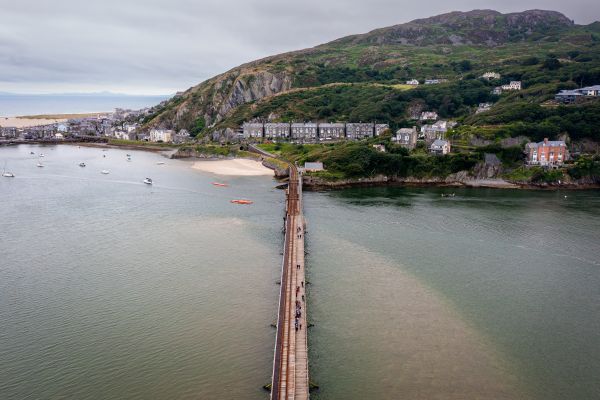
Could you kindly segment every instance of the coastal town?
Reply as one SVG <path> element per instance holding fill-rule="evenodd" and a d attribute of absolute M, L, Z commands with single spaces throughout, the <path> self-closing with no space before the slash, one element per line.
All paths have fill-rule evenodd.
<path fill-rule="evenodd" d="M 441 156 L 449 154 L 453 151 L 452 139 L 455 135 L 459 122 L 440 118 L 436 110 L 417 110 L 411 113 L 406 122 L 413 127 L 401 127 L 392 131 L 389 122 L 336 121 L 280 122 L 269 120 L 254 120 L 245 122 L 236 130 L 227 129 L 226 142 L 234 143 L 284 142 L 298 144 L 336 143 L 350 141 L 358 141 L 380 137 L 384 133 L 391 134 L 391 143 L 412 151 L 419 147 L 433 155 Z M 18 141 L 48 141 L 55 142 L 99 139 L 159 143 L 179 145 L 197 143 L 198 139 L 185 129 L 168 129 L 159 127 L 145 128 L 144 122 L 163 102 L 156 107 L 134 110 L 117 108 L 112 112 L 87 114 L 64 119 L 58 119 L 53 122 L 28 126 L 11 126 L 0 119 L 0 144 Z M 565 140 L 546 140 L 539 142 L 528 142 L 523 149 L 526 166 L 560 167 L 571 157 Z M 555 97 L 553 106 L 573 104 L 600 97 L 600 84 L 571 90 L 560 90 Z M 522 81 L 513 80 L 493 88 L 492 94 L 499 96 L 505 92 L 522 91 Z M 423 85 L 437 85 L 449 82 L 444 77 L 421 80 L 411 79 L 405 83 L 413 87 Z M 502 76 L 496 72 L 490 71 L 483 74 L 480 79 L 492 82 L 501 82 Z M 472 112 L 476 114 L 486 113 L 494 107 L 493 102 L 481 103 Z M 204 138 L 223 144 L 223 136 L 214 133 Z M 378 151 L 386 152 L 385 145 L 375 145 Z M 182 96 L 178 92 L 175 97 Z"/>

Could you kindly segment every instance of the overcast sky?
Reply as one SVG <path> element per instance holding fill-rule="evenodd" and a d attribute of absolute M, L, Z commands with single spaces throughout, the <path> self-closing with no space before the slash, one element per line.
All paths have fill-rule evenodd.
<path fill-rule="evenodd" d="M 123 93 L 166 94 L 182 90 L 242 63 L 273 54 L 310 47 L 344 36 L 451 11 L 491 8 L 505 13 L 537 8 L 561 11 L 581 25 L 600 20 L 600 0 L 495 0 L 483 1 L 455 0 L 408 1 L 398 0 L 80 0 L 0 0 L 0 91 L 28 93 L 110 91 Z"/>

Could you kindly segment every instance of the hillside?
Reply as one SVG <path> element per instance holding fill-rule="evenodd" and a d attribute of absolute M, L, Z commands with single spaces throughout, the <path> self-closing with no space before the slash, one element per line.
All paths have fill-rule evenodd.
<path fill-rule="evenodd" d="M 472 116 L 475 106 L 481 102 L 497 102 L 500 108 L 520 107 L 524 104 L 539 104 L 551 98 L 557 90 L 600 82 L 600 34 L 597 23 L 580 27 L 558 12 L 536 10 L 510 14 L 502 14 L 488 9 L 468 12 L 454 12 L 343 38 L 309 49 L 277 55 L 242 65 L 193 87 L 154 109 L 154 113 L 146 120 L 146 127 L 159 126 L 176 129 L 186 129 L 202 135 L 228 128 L 237 128 L 242 121 L 256 118 L 275 120 L 384 120 L 394 127 L 408 125 L 408 110 L 417 107 L 436 109 L 442 117 L 468 119 L 474 125 L 490 123 L 487 119 Z M 490 95 L 491 87 L 513 79 L 523 80 L 525 91 L 499 97 Z M 448 79 L 450 83 L 408 90 L 402 83 L 413 78 L 421 80 L 434 77 Z M 502 74 L 502 81 L 488 82 L 477 78 L 490 69 Z"/>

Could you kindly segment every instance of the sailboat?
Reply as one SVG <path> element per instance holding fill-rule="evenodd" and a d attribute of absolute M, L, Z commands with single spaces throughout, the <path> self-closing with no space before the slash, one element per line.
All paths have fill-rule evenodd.
<path fill-rule="evenodd" d="M 14 174 L 8 171 L 6 171 L 6 161 L 5 163 L 2 176 L 5 177 L 15 177 Z"/>

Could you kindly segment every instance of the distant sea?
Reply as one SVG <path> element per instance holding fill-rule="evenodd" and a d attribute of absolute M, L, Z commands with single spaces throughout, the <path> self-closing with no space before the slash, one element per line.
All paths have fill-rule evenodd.
<path fill-rule="evenodd" d="M 92 112 L 107 112 L 112 111 L 116 108 L 139 109 L 146 107 L 155 105 L 170 97 L 165 95 L 158 96 L 156 95 L 146 96 L 130 95 L 108 94 L 61 94 L 27 95 L 0 93 L 0 115 L 5 117 L 16 116 L 48 114 L 83 113 Z"/>

